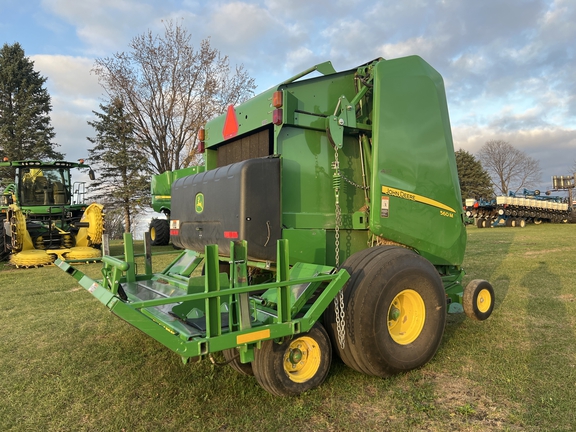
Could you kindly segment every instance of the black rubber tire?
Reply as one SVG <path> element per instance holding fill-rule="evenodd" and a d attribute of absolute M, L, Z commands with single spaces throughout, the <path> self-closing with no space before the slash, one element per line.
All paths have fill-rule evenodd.
<path fill-rule="evenodd" d="M 478 228 L 482 228 L 484 227 L 485 219 L 483 218 L 479 218 L 481 219 L 478 219 L 476 224 Z"/>
<path fill-rule="evenodd" d="M 507 227 L 512 227 L 512 220 L 511 218 L 507 218 L 505 221 L 506 228 Z"/>
<path fill-rule="evenodd" d="M 4 220 L 0 220 L 0 262 L 3 262 L 8 260 L 10 255 L 10 250 L 7 249 L 7 240 L 8 240 L 5 234 L 4 227 Z"/>
<path fill-rule="evenodd" d="M 361 251 L 353 255 L 342 266 L 350 272 L 351 278 L 344 287 L 345 329 L 345 345 L 343 349 L 338 342 L 336 327 L 334 323 L 334 304 L 330 305 L 325 315 L 326 324 L 335 349 L 346 364 L 357 371 L 371 375 L 383 377 L 420 367 L 429 361 L 435 354 L 441 342 L 446 321 L 447 301 L 441 278 L 432 264 L 412 251 L 405 248 L 394 246 L 382 246 Z M 425 313 L 423 325 L 416 338 L 409 343 L 401 344 L 394 340 L 388 328 L 389 313 L 393 299 L 407 290 L 415 291 L 422 300 Z"/>
<path fill-rule="evenodd" d="M 345 364 L 357 371 L 368 374 L 370 372 L 362 370 L 362 366 L 357 359 L 358 355 L 355 349 L 355 332 L 346 332 L 345 345 L 346 349 L 340 349 L 337 333 L 334 302 L 332 302 L 323 315 L 324 323 L 336 352 Z M 378 255 L 381 248 L 392 248 L 393 246 L 372 247 L 359 253 L 354 254 L 347 259 L 342 266 L 351 276 L 349 280 L 343 289 L 345 309 L 350 302 L 350 298 L 354 293 L 357 279 L 363 275 L 363 269 L 371 260 L 374 255 Z M 350 328 L 350 315 L 345 313 L 346 329 Z"/>
<path fill-rule="evenodd" d="M 280 344 L 272 340 L 263 341 L 260 349 L 255 350 L 255 357 L 252 366 L 255 378 L 262 387 L 271 394 L 278 396 L 295 396 L 320 386 L 325 380 L 329 372 L 332 358 L 332 349 L 329 337 L 323 326 L 318 321 L 309 332 L 296 335 L 293 339 L 287 340 Z M 309 378 L 300 376 L 296 377 L 290 376 L 285 367 L 285 357 L 290 354 L 290 346 L 301 342 L 307 344 L 312 343 L 309 357 L 304 357 L 305 369 L 295 373 L 305 373 Z"/>
<path fill-rule="evenodd" d="M 170 241 L 170 230 L 169 221 L 165 219 L 152 219 L 149 226 L 149 230 L 151 239 L 151 246 L 161 246 L 168 245 Z"/>
<path fill-rule="evenodd" d="M 473 320 L 482 321 L 488 318 L 493 312 L 495 300 L 495 296 L 493 288 L 491 284 L 485 280 L 475 279 L 468 283 L 464 290 L 463 297 L 463 307 L 466 315 Z M 488 308 L 484 305 L 479 308 L 478 304 L 486 301 L 490 301 Z"/>
<path fill-rule="evenodd" d="M 251 363 L 242 363 L 239 357 L 239 353 L 237 349 L 227 349 L 222 351 L 225 358 L 228 363 L 228 365 L 238 372 L 243 375 L 249 376 L 253 376 L 254 374 Z"/>

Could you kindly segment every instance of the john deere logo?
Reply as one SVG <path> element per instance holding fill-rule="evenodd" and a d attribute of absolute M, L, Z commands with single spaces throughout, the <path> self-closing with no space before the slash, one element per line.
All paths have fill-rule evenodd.
<path fill-rule="evenodd" d="M 197 213 L 202 213 L 204 209 L 204 196 L 202 193 L 198 193 L 195 198 L 195 209 Z"/>

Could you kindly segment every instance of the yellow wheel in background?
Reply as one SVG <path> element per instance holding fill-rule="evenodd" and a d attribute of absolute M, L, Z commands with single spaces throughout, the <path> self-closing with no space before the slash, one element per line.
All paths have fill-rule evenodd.
<path fill-rule="evenodd" d="M 100 250 L 90 247 L 72 247 L 69 252 L 65 254 L 65 258 L 71 260 L 88 260 L 100 257 L 101 255 Z"/>
<path fill-rule="evenodd" d="M 388 330 L 393 340 L 400 345 L 406 345 L 411 343 L 418 338 L 424 326 L 426 315 L 426 310 L 424 302 L 419 293 L 411 289 L 407 289 L 400 292 L 393 300 L 388 311 Z"/>
<path fill-rule="evenodd" d="M 81 222 L 88 222 L 89 226 L 81 228 L 76 236 L 76 246 L 81 246 L 83 247 L 96 246 L 101 244 L 104 227 L 104 222 L 103 207 L 101 204 L 91 203 L 86 209 L 81 219 Z"/>
<path fill-rule="evenodd" d="M 10 264 L 11 264 L 17 267 L 36 267 L 48 265 L 52 264 L 54 260 L 54 256 L 50 255 L 43 250 L 26 250 L 10 256 Z"/>

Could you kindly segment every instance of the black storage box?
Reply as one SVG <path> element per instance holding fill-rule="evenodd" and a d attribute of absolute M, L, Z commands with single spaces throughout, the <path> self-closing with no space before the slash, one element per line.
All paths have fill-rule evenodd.
<path fill-rule="evenodd" d="M 209 244 L 217 244 L 221 255 L 228 255 L 230 251 L 230 240 L 247 240 L 249 259 L 271 261 L 276 261 L 276 242 L 281 237 L 280 214 L 280 160 L 276 157 L 250 159 L 180 179 L 173 183 L 171 193 L 171 241 L 175 246 L 204 253 L 204 247 Z"/>

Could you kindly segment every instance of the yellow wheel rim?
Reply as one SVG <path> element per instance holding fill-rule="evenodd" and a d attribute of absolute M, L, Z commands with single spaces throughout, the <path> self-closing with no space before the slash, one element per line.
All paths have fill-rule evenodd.
<path fill-rule="evenodd" d="M 298 383 L 303 383 L 313 378 L 316 374 L 320 366 L 321 358 L 321 351 L 317 342 L 310 337 L 304 336 L 292 341 L 285 353 L 283 363 L 285 372 L 292 381 Z"/>
<path fill-rule="evenodd" d="M 477 308 L 479 312 L 483 313 L 487 312 L 490 308 L 492 302 L 492 298 L 490 292 L 486 289 L 482 289 L 479 293 L 477 299 Z"/>
<path fill-rule="evenodd" d="M 150 230 L 150 238 L 153 242 L 156 238 L 156 232 L 155 227 L 151 227 Z"/>
<path fill-rule="evenodd" d="M 411 289 L 407 289 L 400 292 L 393 300 L 388 311 L 388 330 L 390 335 L 395 342 L 401 345 L 406 345 L 412 343 L 421 333 L 424 326 L 425 318 L 425 305 L 423 300 L 419 293 Z"/>

